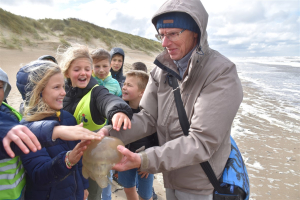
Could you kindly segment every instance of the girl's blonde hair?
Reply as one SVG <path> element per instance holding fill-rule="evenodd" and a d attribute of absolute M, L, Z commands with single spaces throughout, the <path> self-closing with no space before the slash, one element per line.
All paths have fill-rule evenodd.
<path fill-rule="evenodd" d="M 89 59 L 91 64 L 91 68 L 93 68 L 93 61 L 90 55 L 89 49 L 87 46 L 78 44 L 74 44 L 76 45 L 70 46 L 66 49 L 60 46 L 57 51 L 57 56 L 59 60 L 59 65 L 62 70 L 63 75 L 66 77 L 67 72 L 69 68 L 73 61 L 79 58 L 85 58 Z"/>
<path fill-rule="evenodd" d="M 26 87 L 26 97 L 29 101 L 28 105 L 25 106 L 24 112 L 24 116 L 25 120 L 30 121 L 37 121 L 47 117 L 53 116 L 57 111 L 52 109 L 42 100 L 42 93 L 50 78 L 55 75 L 61 73 L 61 70 L 58 65 L 53 62 L 49 61 L 33 61 L 26 66 L 28 66 L 24 71 L 29 74 Z"/>

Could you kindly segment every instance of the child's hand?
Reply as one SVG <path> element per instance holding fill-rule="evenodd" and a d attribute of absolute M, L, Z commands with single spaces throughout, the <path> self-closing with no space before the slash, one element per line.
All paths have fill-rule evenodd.
<path fill-rule="evenodd" d="M 82 200 L 87 200 L 88 198 L 89 193 L 87 189 L 85 189 L 84 192 L 84 199 Z"/>
<path fill-rule="evenodd" d="M 104 136 L 102 137 L 106 136 L 109 136 L 109 132 L 108 129 L 107 129 L 104 127 L 100 129 L 97 133 L 99 136 Z"/>
<path fill-rule="evenodd" d="M 143 172 L 138 169 L 138 174 L 141 175 L 141 178 L 148 178 L 149 173 L 147 172 Z"/>
<path fill-rule="evenodd" d="M 2 144 L 3 142 L 3 146 L 9 156 L 13 158 L 15 155 L 10 146 L 10 143 L 13 142 L 23 151 L 23 153 L 27 154 L 30 152 L 29 149 L 33 152 L 37 152 L 36 151 L 41 149 L 41 145 L 38 140 L 37 138 L 26 126 L 22 125 L 17 125 L 10 130 L 3 139 Z M 27 147 L 25 145 L 26 143 Z"/>
<path fill-rule="evenodd" d="M 70 163 L 74 165 L 78 162 L 79 162 L 80 158 L 82 157 L 83 153 L 87 148 L 87 144 L 88 145 L 92 142 L 89 140 L 85 140 L 87 141 L 82 141 L 75 146 L 73 150 L 69 153 L 69 157 L 68 158 Z"/>
<path fill-rule="evenodd" d="M 58 138 L 68 141 L 83 140 L 102 140 L 103 138 L 103 136 L 102 136 L 97 133 L 91 131 L 85 128 L 83 128 L 83 124 L 81 122 L 81 124 L 74 126 L 62 126 L 64 125 L 59 126 L 55 126 L 55 127 L 53 130 L 52 139 L 54 140 Z"/>
<path fill-rule="evenodd" d="M 112 122 L 113 128 L 114 129 L 118 131 L 120 130 L 120 128 L 124 122 L 123 128 L 125 131 L 128 127 L 129 130 L 131 127 L 131 122 L 127 115 L 121 112 L 117 112 L 119 113 L 115 113 L 112 118 Z"/>

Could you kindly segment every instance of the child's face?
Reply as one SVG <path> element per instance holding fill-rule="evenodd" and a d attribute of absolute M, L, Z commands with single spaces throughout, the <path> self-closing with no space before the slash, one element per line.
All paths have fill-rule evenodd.
<path fill-rule="evenodd" d="M 105 79 L 108 75 L 110 71 L 111 67 L 110 66 L 109 60 L 107 59 L 103 60 L 97 62 L 94 62 L 94 73 L 97 77 L 101 79 Z"/>
<path fill-rule="evenodd" d="M 49 79 L 49 80 L 42 92 L 42 98 L 45 103 L 51 108 L 55 110 L 59 110 L 63 108 L 63 98 L 65 97 L 66 93 L 64 87 L 64 78 L 63 74 L 59 73 L 54 75 Z"/>
<path fill-rule="evenodd" d="M 85 88 L 88 84 L 90 80 L 92 73 L 92 65 L 89 59 L 87 58 L 76 58 L 71 64 L 68 70 L 67 69 L 66 77 L 70 79 L 72 83 L 72 87 Z"/>
<path fill-rule="evenodd" d="M 3 81 L 0 81 L 0 107 L 4 99 L 4 85 Z"/>
<path fill-rule="evenodd" d="M 122 99 L 125 101 L 134 101 L 141 98 L 143 94 L 143 90 L 140 90 L 138 86 L 138 81 L 139 81 L 137 77 L 131 76 L 127 76 L 125 80 L 124 84 L 122 88 Z"/>
<path fill-rule="evenodd" d="M 111 62 L 111 68 L 114 69 L 112 70 L 116 72 L 120 70 L 122 66 L 123 62 L 123 57 L 124 56 L 120 55 L 117 54 L 113 56 Z"/>

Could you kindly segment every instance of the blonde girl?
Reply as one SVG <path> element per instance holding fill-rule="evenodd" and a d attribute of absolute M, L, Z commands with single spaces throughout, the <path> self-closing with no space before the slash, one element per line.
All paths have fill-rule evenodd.
<path fill-rule="evenodd" d="M 38 200 L 45 199 L 86 199 L 88 195 L 88 181 L 84 179 L 81 172 L 82 168 L 81 158 L 86 147 L 91 141 L 65 141 L 58 139 L 55 146 L 45 147 L 35 153 L 30 153 L 21 157 L 26 173 L 27 184 L 25 194 L 25 199 Z M 72 130 L 72 129 L 66 129 L 67 126 L 73 126 L 73 131 L 75 128 L 83 130 L 84 128 L 75 125 L 77 124 L 75 119 L 71 114 L 66 111 L 62 110 L 63 106 L 63 99 L 66 94 L 64 87 L 64 78 L 60 68 L 55 63 L 48 61 L 36 61 L 28 64 L 27 70 L 28 74 L 28 82 L 26 86 L 26 96 L 29 101 L 24 111 L 24 119 L 20 123 L 26 126 L 35 133 L 39 135 L 48 135 L 52 133 L 53 129 L 53 124 L 58 124 L 64 126 L 65 130 Z"/>
<path fill-rule="evenodd" d="M 63 53 L 59 53 L 58 56 L 61 69 L 66 79 L 66 96 L 63 101 L 63 108 L 74 116 L 78 124 L 82 122 L 84 127 L 92 131 L 97 131 L 107 124 L 111 122 L 115 130 L 119 130 L 123 123 L 123 129 L 131 128 L 130 118 L 132 117 L 132 111 L 125 101 L 109 92 L 105 87 L 99 86 L 97 81 L 93 76 L 92 78 L 93 63 L 88 47 L 81 45 L 75 45 L 66 49 Z M 89 189 L 90 194 L 89 196 L 89 200 L 101 199 L 101 189 L 93 179 L 89 179 L 90 188 Z"/>

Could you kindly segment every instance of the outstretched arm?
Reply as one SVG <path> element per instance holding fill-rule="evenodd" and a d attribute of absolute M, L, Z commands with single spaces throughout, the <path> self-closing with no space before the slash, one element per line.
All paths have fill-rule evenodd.
<path fill-rule="evenodd" d="M 4 137 L 2 142 L 4 148 L 6 152 L 11 158 L 15 157 L 15 151 L 17 155 L 20 155 L 23 151 L 23 153 L 28 154 L 30 151 L 35 152 L 41 149 L 41 145 L 38 140 L 37 138 L 26 126 L 22 125 L 16 125 L 10 130 L 8 132 L 5 137 Z M 15 143 L 13 144 L 11 146 L 11 143 Z"/>

